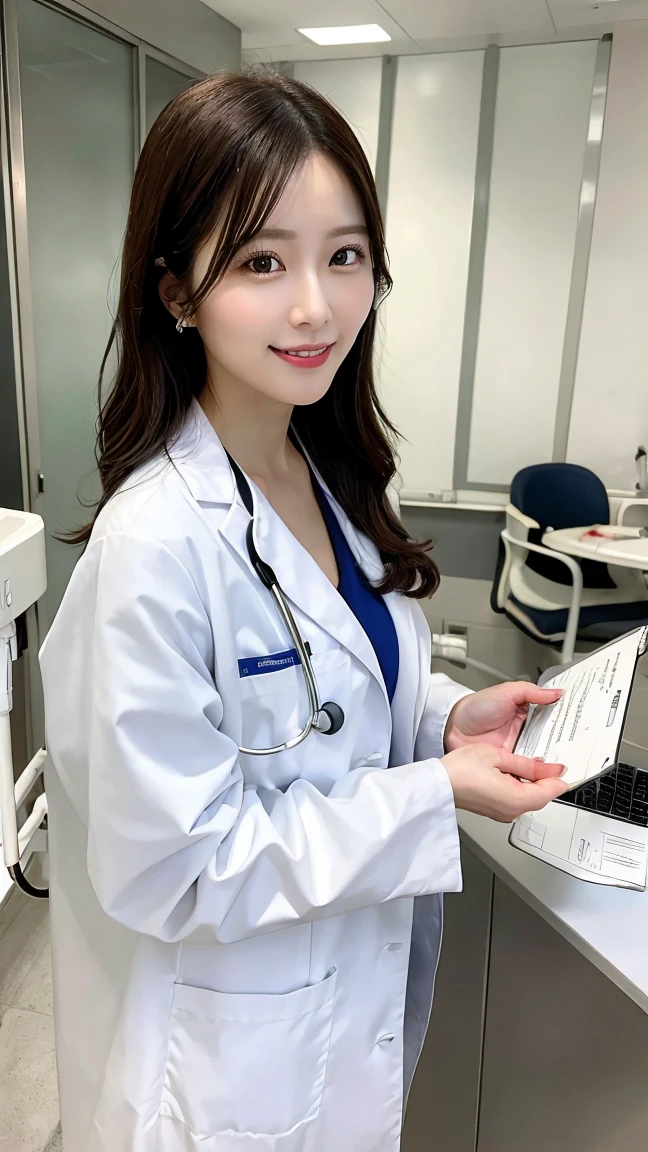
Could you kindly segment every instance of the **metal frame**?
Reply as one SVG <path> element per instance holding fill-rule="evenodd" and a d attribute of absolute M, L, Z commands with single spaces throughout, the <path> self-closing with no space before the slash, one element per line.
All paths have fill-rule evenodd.
<path fill-rule="evenodd" d="M 600 40 L 597 51 L 587 140 L 584 158 L 577 227 L 565 329 L 554 433 L 553 461 L 566 461 L 583 315 L 600 166 L 608 81 L 611 60 L 612 36 L 608 33 Z"/>
<path fill-rule="evenodd" d="M 475 372 L 482 297 L 497 89 L 497 47 L 489 46 L 485 52 L 468 276 L 455 437 L 453 487 L 455 491 L 478 491 L 509 492 L 510 484 L 470 480 L 468 474 Z M 561 368 L 556 407 L 552 460 L 564 461 L 566 457 L 584 304 L 602 145 L 602 138 L 613 35 L 606 33 L 599 42 L 596 58 L 587 141 L 585 150 L 568 306 L 565 322 Z"/>
<path fill-rule="evenodd" d="M 140 153 L 143 147 L 147 132 L 146 113 L 146 53 L 144 47 L 141 43 L 137 48 L 135 59 L 136 83 L 135 89 L 136 95 L 136 115 L 135 119 L 136 157 Z"/>
<path fill-rule="evenodd" d="M 468 471 L 475 372 L 477 356 L 485 264 L 499 70 L 499 47 L 490 44 L 485 50 L 483 67 L 471 232 L 456 422 L 453 473 L 453 490 L 476 488 L 484 489 L 485 485 L 468 482 Z M 490 490 L 508 490 L 506 485 L 488 485 Z"/>
<path fill-rule="evenodd" d="M 391 153 L 392 132 L 398 57 L 390 56 L 383 56 L 382 61 L 378 131 L 378 139 L 376 161 L 375 181 L 379 203 L 385 220 L 387 202 Z"/>

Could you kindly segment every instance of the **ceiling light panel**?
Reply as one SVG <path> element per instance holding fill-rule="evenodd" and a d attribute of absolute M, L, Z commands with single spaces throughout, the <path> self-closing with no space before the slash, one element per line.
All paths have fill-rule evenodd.
<path fill-rule="evenodd" d="M 364 24 L 347 26 L 312 28 L 297 28 L 299 32 L 317 45 L 324 46 L 351 44 L 361 44 L 385 42 L 391 40 L 390 36 L 379 24 Z"/>

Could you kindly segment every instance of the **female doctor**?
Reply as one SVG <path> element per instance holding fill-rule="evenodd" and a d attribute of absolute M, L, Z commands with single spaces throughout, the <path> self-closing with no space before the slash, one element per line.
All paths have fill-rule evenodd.
<path fill-rule="evenodd" d="M 439 576 L 425 546 L 408 539 L 387 494 L 394 472 L 393 431 L 376 398 L 372 376 L 375 306 L 390 284 L 376 192 L 364 153 L 343 118 L 316 92 L 284 77 L 220 74 L 179 95 L 161 115 L 146 141 L 135 180 L 123 256 L 115 383 L 101 404 L 98 445 L 103 494 L 94 523 L 75 537 L 87 543 L 41 655 L 46 700 L 55 1009 L 64 1152 L 397 1152 L 404 1102 L 427 1025 L 441 934 L 441 893 L 461 888 L 456 806 L 505 822 L 561 794 L 560 768 L 523 759 L 511 751 L 528 702 L 552 703 L 559 695 L 516 683 L 469 695 L 442 676 L 430 676 L 430 637 L 418 600 L 434 592 Z M 425 356 L 425 331 L 410 334 Z"/>

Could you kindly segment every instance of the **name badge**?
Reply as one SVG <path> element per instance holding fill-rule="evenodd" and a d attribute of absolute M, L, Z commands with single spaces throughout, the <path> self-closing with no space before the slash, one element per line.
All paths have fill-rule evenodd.
<path fill-rule="evenodd" d="M 279 653 L 247 658 L 238 660 L 239 676 L 246 677 L 270 673 L 301 664 L 301 660 L 296 648 Z"/>

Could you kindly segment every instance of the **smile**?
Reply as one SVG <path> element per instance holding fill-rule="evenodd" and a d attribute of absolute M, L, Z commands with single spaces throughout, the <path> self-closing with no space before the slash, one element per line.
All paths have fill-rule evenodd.
<path fill-rule="evenodd" d="M 315 347 L 305 347 L 283 350 L 271 346 L 271 351 L 285 361 L 299 367 L 308 368 L 315 368 L 325 363 L 334 344 L 328 344 Z"/>

